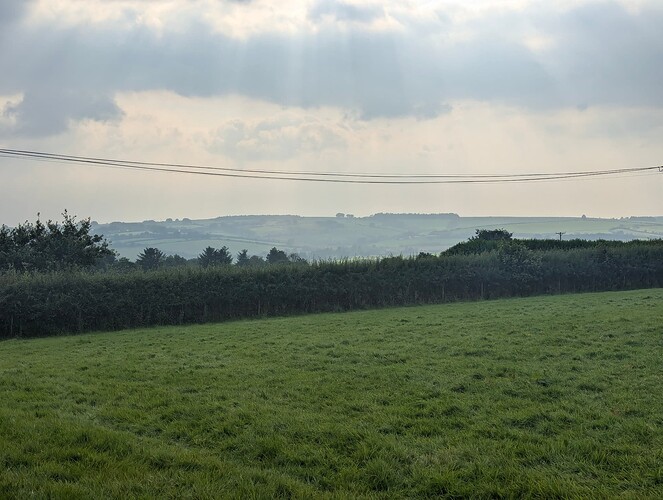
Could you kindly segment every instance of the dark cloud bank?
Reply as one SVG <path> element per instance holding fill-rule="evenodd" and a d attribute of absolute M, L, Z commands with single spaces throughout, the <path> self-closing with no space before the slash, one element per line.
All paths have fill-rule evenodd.
<path fill-rule="evenodd" d="M 318 32 L 297 35 L 276 33 L 257 35 L 241 41 L 215 32 L 204 24 L 191 25 L 187 33 L 170 33 L 160 36 L 141 25 L 126 23 L 69 27 L 21 25 L 21 10 L 0 2 L 0 67 L 5 68 L 0 84 L 0 94 L 24 93 L 24 101 L 3 110 L 15 120 L 11 133 L 36 136 L 51 135 L 65 130 L 71 121 L 86 119 L 105 121 L 118 119 L 122 114 L 114 100 L 116 92 L 167 89 L 185 96 L 209 96 L 236 93 L 285 105 L 305 107 L 330 106 L 342 108 L 362 119 L 409 116 L 425 119 L 450 111 L 449 102 L 466 98 L 532 108 L 598 105 L 663 106 L 660 84 L 663 74 L 663 9 L 649 7 L 634 15 L 615 4 L 593 4 L 559 14 L 529 13 L 541 32 L 557 41 L 549 50 L 539 54 L 495 34 L 475 37 L 462 43 L 444 43 L 444 23 L 438 33 L 410 31 L 378 32 L 367 30 L 365 24 L 384 15 L 382 10 L 326 1 L 316 4 L 309 17 L 321 21 Z M 331 18 L 339 22 L 322 22 Z"/>

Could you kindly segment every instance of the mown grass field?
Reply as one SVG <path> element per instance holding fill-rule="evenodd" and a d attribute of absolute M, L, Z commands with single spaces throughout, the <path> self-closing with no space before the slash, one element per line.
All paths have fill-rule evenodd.
<path fill-rule="evenodd" d="M 661 498 L 663 489 L 663 289 L 629 292 L 557 296 L 331 314 L 187 327 L 160 328 L 0 343 L 0 497 L 342 497 L 592 497 Z"/>

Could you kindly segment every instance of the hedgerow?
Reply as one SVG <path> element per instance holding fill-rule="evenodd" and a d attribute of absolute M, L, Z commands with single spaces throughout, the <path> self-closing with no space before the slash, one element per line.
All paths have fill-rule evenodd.
<path fill-rule="evenodd" d="M 616 290 L 663 286 L 663 241 L 614 245 L 606 244 L 567 250 L 532 250 L 515 240 L 500 245 L 494 250 L 476 254 L 429 256 L 414 258 L 392 257 L 375 260 L 318 262 L 307 265 L 275 265 L 258 268 L 212 267 L 206 269 L 178 268 L 124 273 L 76 271 L 45 273 L 6 273 L 0 276 L 0 337 L 28 337 L 97 330 L 110 330 L 152 325 L 201 323 L 251 317 L 348 310 L 367 308 L 555 293 Z"/>

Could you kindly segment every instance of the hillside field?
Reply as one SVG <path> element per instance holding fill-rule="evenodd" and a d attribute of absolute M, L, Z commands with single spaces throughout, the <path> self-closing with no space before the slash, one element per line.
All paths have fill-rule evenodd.
<path fill-rule="evenodd" d="M 663 288 L 639 291 L 553 296 L 316 315 L 193 326 L 160 328 L 0 342 L 0 497 L 98 498 L 103 497 L 318 497 L 341 498 L 498 496 L 663 498 Z"/>
<path fill-rule="evenodd" d="M 663 217 L 630 217 L 619 219 L 568 217 L 461 217 L 455 214 L 377 214 L 364 217 L 311 217 L 284 215 L 224 216 L 211 219 L 126 222 L 94 224 L 94 232 L 105 236 L 121 256 L 133 259 L 146 247 L 156 247 L 168 254 L 176 253 L 187 258 L 197 257 L 207 246 L 215 247 L 228 246 L 234 257 L 241 249 L 248 249 L 249 253 L 264 256 L 274 246 L 289 252 L 296 252 L 309 259 L 382 256 L 389 255 L 415 255 L 422 251 L 436 254 L 474 235 L 476 229 L 493 229 L 504 228 L 513 233 L 515 238 L 557 238 L 558 232 L 563 232 L 564 239 L 606 239 L 611 240 L 654 239 L 663 237 Z"/>

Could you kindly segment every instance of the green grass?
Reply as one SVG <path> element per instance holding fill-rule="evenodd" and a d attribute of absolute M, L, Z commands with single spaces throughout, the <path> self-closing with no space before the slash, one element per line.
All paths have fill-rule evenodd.
<path fill-rule="evenodd" d="M 663 497 L 663 289 L 631 292 L 557 296 L 321 315 L 187 327 L 160 328 L 0 343 L 0 497 L 121 497 L 496 497 Z"/>

